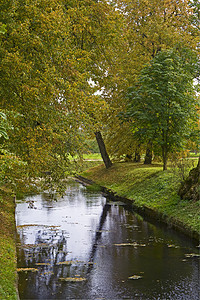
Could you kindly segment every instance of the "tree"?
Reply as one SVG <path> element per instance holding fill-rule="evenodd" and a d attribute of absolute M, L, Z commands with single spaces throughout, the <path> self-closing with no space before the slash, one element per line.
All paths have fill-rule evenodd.
<path fill-rule="evenodd" d="M 165 0 L 161 1 L 153 0 L 130 1 L 126 0 L 116 0 L 111 2 L 112 6 L 110 12 L 114 6 L 117 12 L 116 17 L 120 26 L 120 30 L 116 27 L 115 31 L 112 31 L 113 39 L 109 40 L 109 45 L 104 46 L 104 41 L 101 37 L 101 28 L 99 25 L 99 35 L 96 40 L 99 46 L 98 59 L 95 60 L 95 66 L 92 67 L 93 80 L 99 84 L 100 88 L 104 87 L 102 95 L 109 106 L 110 109 L 103 118 L 104 126 L 104 135 L 107 148 L 110 154 L 118 157 L 122 154 L 128 154 L 130 150 L 131 143 L 133 146 L 131 151 L 134 152 L 136 142 L 133 138 L 129 124 L 122 123 L 119 117 L 120 112 L 125 111 L 126 103 L 125 95 L 128 87 L 132 86 L 137 83 L 137 78 L 144 65 L 150 61 L 161 50 L 169 49 L 174 46 L 178 45 L 183 48 L 185 44 L 192 49 L 196 49 L 199 41 L 199 36 L 191 22 L 191 17 L 194 16 L 194 7 L 192 8 L 189 1 L 179 1 L 175 0 L 171 1 Z M 112 29 L 107 27 L 107 32 Z M 112 18 L 112 24 L 116 24 Z"/>
<path fill-rule="evenodd" d="M 138 132 L 145 137 L 147 141 L 151 140 L 154 144 L 154 149 L 161 149 L 161 153 L 163 161 L 163 170 L 167 170 L 167 163 L 169 155 L 172 151 L 177 151 L 182 148 L 192 132 L 197 129 L 197 118 L 198 120 L 197 107 L 198 103 L 193 84 L 193 80 L 196 75 L 197 67 L 197 62 L 193 53 L 183 48 L 180 52 L 173 50 L 160 51 L 152 61 L 142 71 L 136 87 L 130 88 L 128 95 L 129 103 L 127 110 L 127 116 L 133 120 L 133 128 L 136 127 Z"/>
<path fill-rule="evenodd" d="M 8 151 L 15 154 L 27 163 L 25 175 L 32 180 L 37 177 L 45 177 L 51 186 L 55 182 L 58 186 L 62 181 L 60 180 L 72 171 L 72 163 L 68 156 L 81 153 L 83 141 L 78 129 L 88 122 L 85 109 L 90 95 L 91 88 L 88 83 L 89 77 L 86 66 L 90 58 L 87 52 L 77 47 L 73 38 L 73 21 L 71 17 L 72 11 L 78 9 L 72 7 L 71 1 L 54 0 L 28 1 L 21 0 L 11 1 L 2 0 L 0 6 L 0 19 L 6 27 L 6 31 L 0 32 L 0 107 L 16 114 L 16 118 L 11 112 L 8 116 L 15 129 L 8 132 L 10 139 L 3 145 Z M 67 3 L 71 8 L 70 13 L 66 8 Z"/>

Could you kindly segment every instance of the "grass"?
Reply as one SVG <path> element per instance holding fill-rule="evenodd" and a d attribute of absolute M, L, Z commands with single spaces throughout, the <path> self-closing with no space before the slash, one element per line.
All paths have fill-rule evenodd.
<path fill-rule="evenodd" d="M 13 197 L 10 193 L 0 190 L 0 221 L 1 225 L 0 238 L 0 299 L 18 299 L 16 290 L 17 290 L 16 286 L 17 282 L 16 264 L 16 254 L 15 231 L 15 215 L 14 217 L 15 209 L 15 205 Z"/>
<path fill-rule="evenodd" d="M 83 160 L 90 161 L 94 161 L 92 160 L 97 161 L 102 161 L 102 158 L 100 153 L 90 153 L 86 154 L 83 154 Z M 72 160 L 79 160 L 79 157 L 77 156 L 69 156 L 69 159 Z"/>
<path fill-rule="evenodd" d="M 181 200 L 177 193 L 180 185 L 180 174 L 171 170 L 165 171 L 163 173 L 161 164 L 148 165 L 131 163 L 116 163 L 109 169 L 105 169 L 104 165 L 100 165 L 84 172 L 80 175 L 94 181 L 95 183 L 108 188 L 115 192 L 120 196 L 134 200 L 134 202 L 138 207 L 144 206 L 152 209 L 167 216 L 169 220 L 172 218 L 177 221 L 185 224 L 185 227 L 200 233 L 200 202 L 186 201 Z"/>
<path fill-rule="evenodd" d="M 190 152 L 189 155 L 191 157 L 199 157 L 200 156 L 200 152 L 195 152 L 197 153 L 193 152 Z"/>
<path fill-rule="evenodd" d="M 91 153 L 89 154 L 83 154 L 83 159 L 88 160 L 95 160 L 102 161 L 102 157 L 101 157 L 100 153 Z"/>

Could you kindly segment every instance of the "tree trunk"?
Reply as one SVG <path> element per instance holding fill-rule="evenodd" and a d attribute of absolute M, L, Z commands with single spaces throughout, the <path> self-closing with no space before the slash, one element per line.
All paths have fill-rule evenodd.
<path fill-rule="evenodd" d="M 149 141 L 147 145 L 145 159 L 144 164 L 151 164 L 152 162 L 152 142 Z"/>
<path fill-rule="evenodd" d="M 126 154 L 125 161 L 128 162 L 132 160 L 132 155 L 128 154 Z"/>
<path fill-rule="evenodd" d="M 102 158 L 105 165 L 107 169 L 111 167 L 112 165 L 112 163 L 106 150 L 105 144 L 102 136 L 100 131 L 96 131 L 98 132 L 95 132 L 95 136 L 98 144 L 101 155 Z"/>
<path fill-rule="evenodd" d="M 168 156 L 168 152 L 165 146 L 162 147 L 162 151 L 163 165 L 163 171 L 166 170 L 167 170 L 167 164 Z"/>
<path fill-rule="evenodd" d="M 135 155 L 134 162 L 140 162 L 140 144 L 138 144 L 135 151 Z"/>

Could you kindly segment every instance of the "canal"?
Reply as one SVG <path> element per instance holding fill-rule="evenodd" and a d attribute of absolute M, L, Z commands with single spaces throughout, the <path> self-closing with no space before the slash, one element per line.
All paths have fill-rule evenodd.
<path fill-rule="evenodd" d="M 143 299 L 183 299 L 194 300 L 199 299 L 200 260 L 198 243 L 165 226 L 148 222 L 136 213 L 132 212 L 124 204 L 110 201 L 97 192 L 92 191 L 72 180 L 69 184 L 64 197 L 53 201 L 51 195 L 46 192 L 17 201 L 16 210 L 16 220 L 18 236 L 17 250 L 18 260 L 19 290 L 20 299 Z"/>

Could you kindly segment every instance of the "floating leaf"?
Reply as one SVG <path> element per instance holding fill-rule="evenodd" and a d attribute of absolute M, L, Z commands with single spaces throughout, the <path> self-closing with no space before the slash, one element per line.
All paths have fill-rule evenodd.
<path fill-rule="evenodd" d="M 19 268 L 18 267 L 17 272 L 29 272 L 27 271 L 34 272 L 38 272 L 38 269 L 34 268 Z"/>
<path fill-rule="evenodd" d="M 76 262 L 72 261 L 65 261 L 63 262 L 59 262 L 56 264 L 61 265 L 71 265 Z"/>
<path fill-rule="evenodd" d="M 192 253 L 188 254 L 185 254 L 185 255 L 187 258 L 200 257 L 200 254 Z"/>
<path fill-rule="evenodd" d="M 171 244 L 167 246 L 170 248 L 179 248 L 181 247 Z"/>
<path fill-rule="evenodd" d="M 135 242 L 133 243 L 128 243 L 114 244 L 116 246 L 129 246 L 138 247 L 136 246 L 144 247 L 147 245 L 145 244 L 139 244 Z"/>
<path fill-rule="evenodd" d="M 78 277 L 73 277 L 75 278 L 69 277 L 65 278 L 58 278 L 62 281 L 75 282 L 81 282 L 86 280 L 86 278 Z"/>
<path fill-rule="evenodd" d="M 141 279 L 143 277 L 138 275 L 134 275 L 129 277 L 128 278 L 128 279 L 133 280 Z"/>

